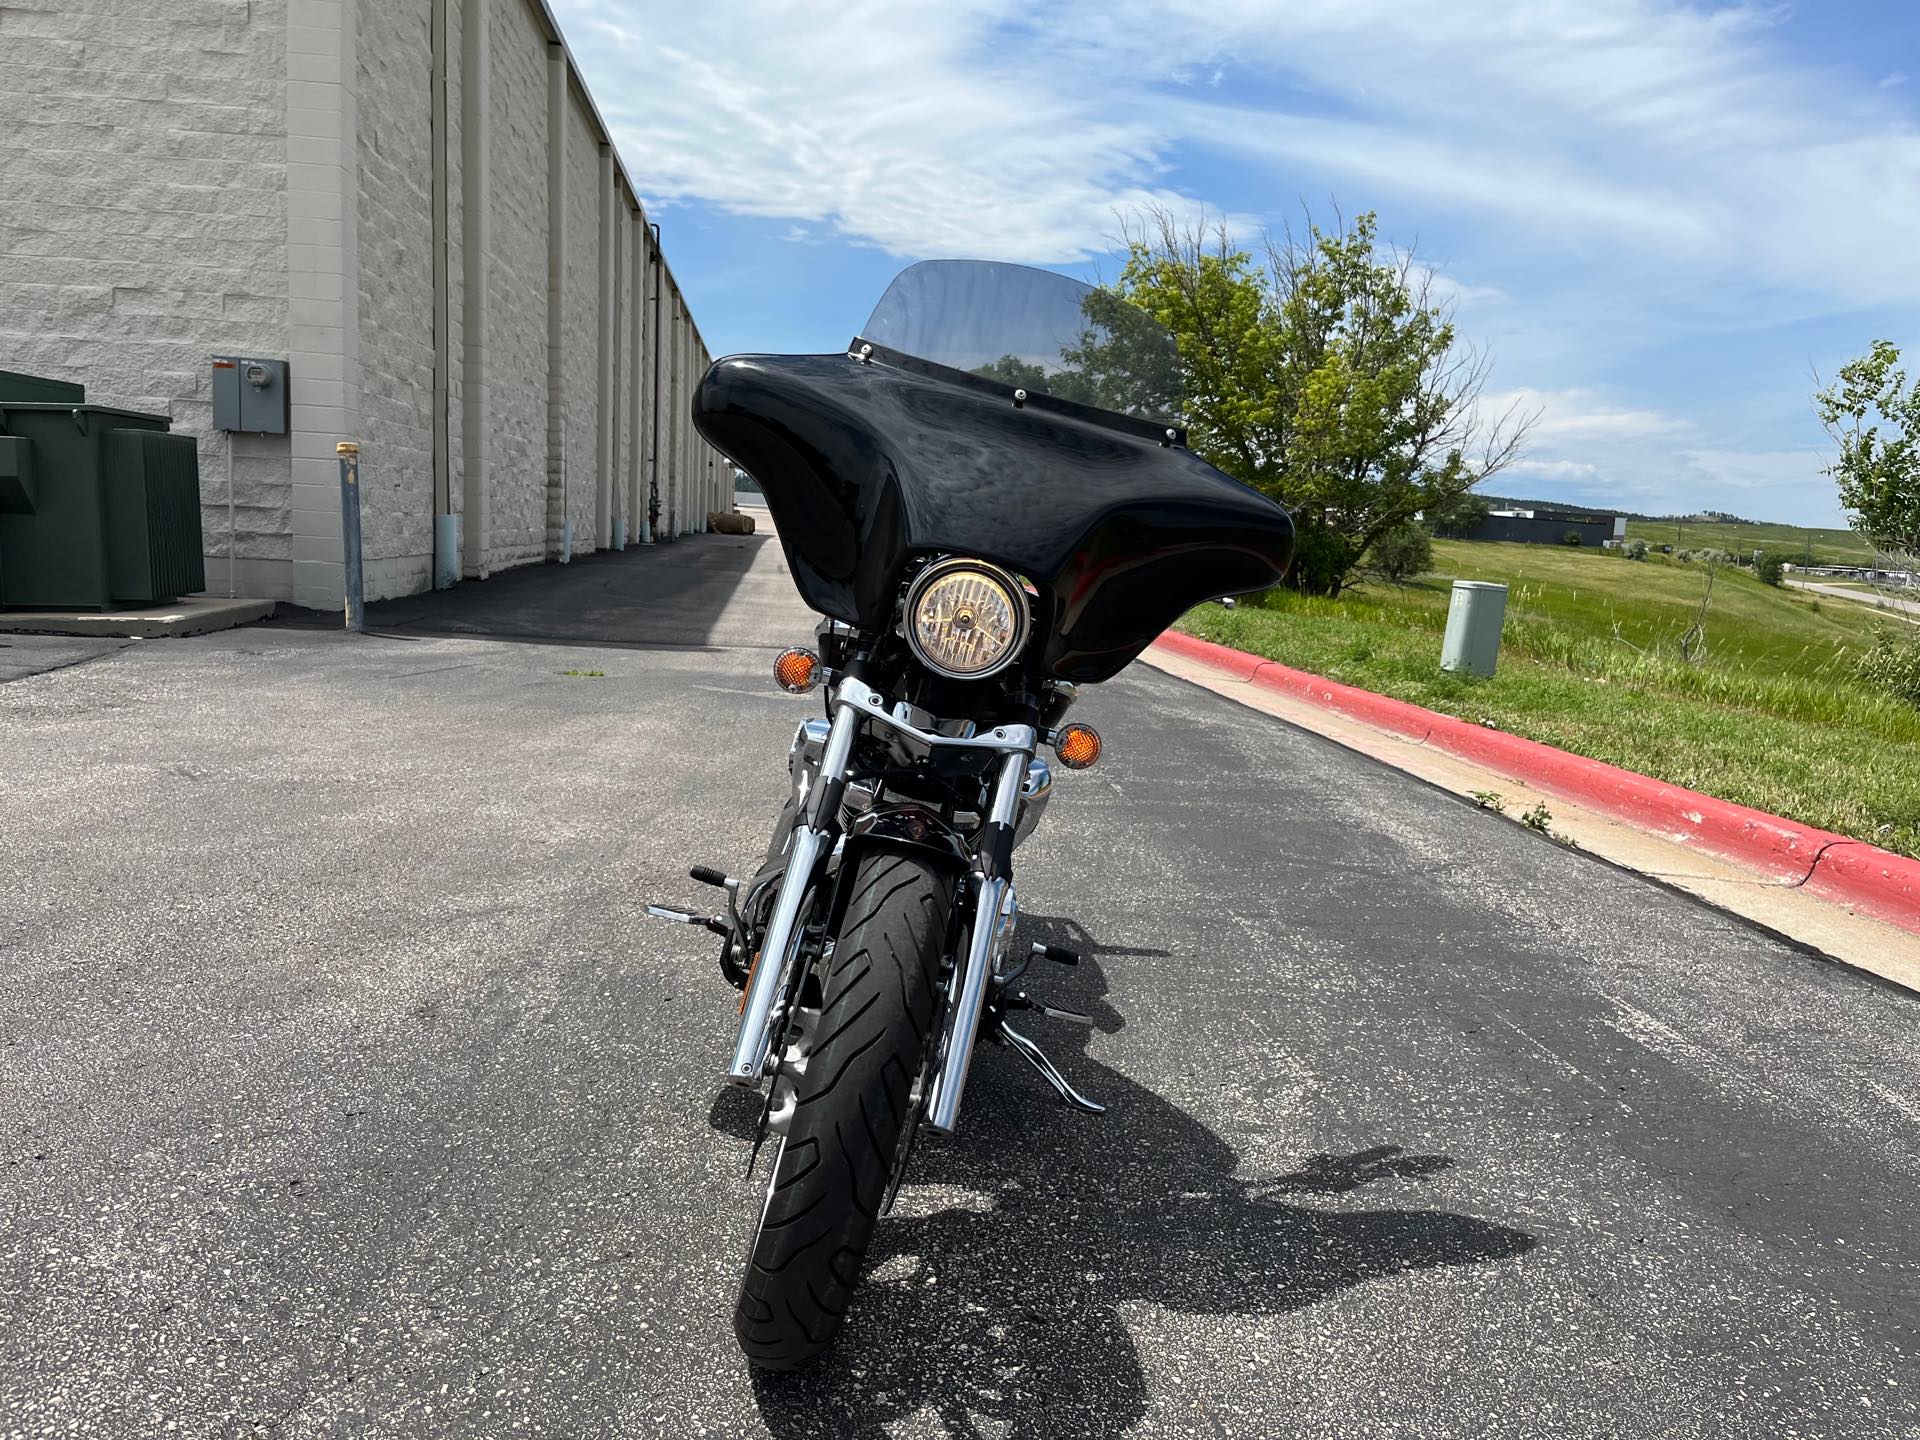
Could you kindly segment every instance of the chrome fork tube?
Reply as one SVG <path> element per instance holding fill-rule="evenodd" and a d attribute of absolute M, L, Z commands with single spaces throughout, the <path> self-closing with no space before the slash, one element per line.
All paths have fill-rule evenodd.
<path fill-rule="evenodd" d="M 937 1133 L 952 1134 L 956 1121 L 992 972 L 992 946 L 1011 879 L 1004 874 L 990 875 L 981 871 L 970 936 L 949 1019 L 945 1051 L 934 1080 L 927 1111 L 927 1124 Z M 1015 822 L 1029 753 L 1011 752 L 1002 757 L 988 819 L 989 826 L 1012 826 Z"/>
<path fill-rule="evenodd" d="M 757 1085 L 766 1073 L 773 1006 L 800 939 L 800 911 L 820 857 L 831 848 L 833 817 L 816 811 L 817 827 L 803 818 L 797 826 L 769 923 L 743 999 L 742 1017 L 725 1079 L 734 1085 Z M 861 715 L 856 708 L 842 703 L 837 707 L 810 794 L 810 800 L 845 774 Z"/>

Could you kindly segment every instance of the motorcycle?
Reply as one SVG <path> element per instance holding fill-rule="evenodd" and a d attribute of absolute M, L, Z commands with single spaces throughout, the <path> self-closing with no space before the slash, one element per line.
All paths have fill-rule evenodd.
<path fill-rule="evenodd" d="M 898 1192 L 920 1133 L 953 1134 L 976 1047 L 990 1040 L 1016 1053 L 1073 1109 L 1099 1114 L 1014 1019 L 1091 1020 L 1029 998 L 1019 984 L 1031 963 L 1074 965 L 1080 957 L 1060 946 L 1019 942 L 1013 854 L 1039 823 L 1055 786 L 1043 745 L 1069 772 L 1097 764 L 1104 744 L 1094 728 L 1066 717 L 1080 687 L 1112 678 L 1193 604 L 1277 583 L 1291 558 L 1294 528 L 1283 509 L 1193 455 L 1177 423 L 1181 366 L 1175 345 L 1144 311 L 1057 273 L 987 262 L 926 261 L 902 271 L 844 354 L 727 356 L 710 367 L 691 401 L 703 436 L 760 484 L 797 590 L 821 619 L 811 646 L 784 649 L 773 664 L 775 683 L 795 695 L 823 691 L 825 716 L 800 722 L 787 757 L 790 789 L 763 862 L 749 877 L 695 865 L 690 876 L 726 893 L 721 914 L 650 905 L 655 917 L 704 926 L 721 937 L 720 972 L 742 997 L 725 1082 L 763 1092 L 753 1157 L 772 1139 L 772 1164 L 733 1318 L 745 1357 L 770 1371 L 800 1368 L 830 1346 L 856 1289 L 872 1232 Z"/>

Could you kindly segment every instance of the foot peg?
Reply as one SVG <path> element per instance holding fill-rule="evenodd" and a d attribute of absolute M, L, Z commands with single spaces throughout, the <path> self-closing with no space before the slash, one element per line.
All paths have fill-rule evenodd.
<path fill-rule="evenodd" d="M 660 905 L 649 904 L 644 908 L 649 916 L 671 922 L 701 926 L 722 937 L 730 936 L 732 932 L 725 918 L 721 916 L 705 916 Z"/>
<path fill-rule="evenodd" d="M 1076 966 L 1080 961 L 1080 956 L 1072 950 L 1039 942 L 1032 942 L 1031 953 L 1035 958 L 1044 958 L 1066 966 Z"/>
<path fill-rule="evenodd" d="M 1003 1002 L 1005 1008 L 1029 1011 L 1057 1020 L 1092 1027 L 1095 1023 L 1093 1017 L 1085 1013 L 1049 1006 L 1033 1000 L 1022 990 L 1014 993 Z"/>
<path fill-rule="evenodd" d="M 1104 1114 L 1107 1107 L 1091 1100 L 1078 1092 L 1037 1045 L 1003 1020 L 999 1027 L 999 1033 L 1004 1042 L 1029 1063 L 1054 1089 L 1059 1096 L 1072 1107 L 1093 1114 Z"/>
<path fill-rule="evenodd" d="M 749 975 L 746 959 L 748 941 L 738 906 L 740 881 L 715 867 L 696 864 L 687 872 L 694 881 L 726 890 L 727 914 L 708 916 L 671 907 L 648 904 L 645 909 L 649 916 L 673 922 L 701 926 L 724 939 L 719 966 L 724 979 L 735 989 L 744 989 Z"/>

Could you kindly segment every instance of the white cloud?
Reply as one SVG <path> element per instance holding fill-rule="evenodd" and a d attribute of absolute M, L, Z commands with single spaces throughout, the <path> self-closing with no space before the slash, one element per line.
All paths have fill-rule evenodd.
<path fill-rule="evenodd" d="M 1563 460 L 1524 459 L 1509 467 L 1513 473 L 1525 473 L 1560 481 L 1593 479 L 1600 474 L 1599 467 L 1592 463 Z"/>
<path fill-rule="evenodd" d="M 1902 110 L 1836 75 L 1795 64 L 1771 34 L 1777 10 L 1739 5 L 1706 11 L 1670 0 L 1461 0 L 1442 6 L 1375 0 L 1098 0 L 905 6 L 858 0 L 827 6 L 656 5 L 639 0 L 556 0 L 637 179 L 659 199 L 695 199 L 740 213 L 804 221 L 903 255 L 962 254 L 1062 263 L 1106 250 L 1120 211 L 1151 203 L 1194 212 L 1210 197 L 1187 193 L 1173 177 L 1174 160 L 1202 149 L 1274 171 L 1276 204 L 1322 180 L 1369 198 L 1404 193 L 1458 213 L 1496 215 L 1542 238 L 1706 265 L 1849 304 L 1920 298 L 1910 238 L 1920 232 L 1920 131 Z M 1286 95 L 1285 104 L 1247 104 L 1248 93 Z"/>
<path fill-rule="evenodd" d="M 1197 212 L 1198 201 L 1165 183 L 1164 138 L 1117 107 L 1043 80 L 1028 63 L 980 53 L 993 12 L 965 7 L 921 7 L 906 25 L 895 8 L 871 3 L 757 9 L 751 14 L 718 6 L 653 6 L 625 0 L 577 0 L 564 6 L 570 31 L 588 36 L 581 63 L 608 76 L 630 74 L 634 82 L 596 84 L 636 181 L 660 199 L 698 199 L 737 213 L 807 222 L 903 255 L 961 255 L 1059 263 L 1102 251 L 1119 228 L 1118 212 L 1150 204 Z"/>
<path fill-rule="evenodd" d="M 1812 449 L 1745 451 L 1730 449 L 1691 449 L 1681 452 L 1686 463 L 1705 483 L 1728 489 L 1777 491 L 1803 488 L 1831 490 L 1831 481 L 1822 473 L 1831 457 Z"/>
<path fill-rule="evenodd" d="M 1506 292 L 1497 286 L 1468 284 L 1435 271 L 1429 275 L 1430 294 L 1434 299 L 1457 310 L 1474 308 L 1502 303 L 1509 298 Z"/>
<path fill-rule="evenodd" d="M 1832 484 L 1779 448 L 1810 436 L 1803 387 L 1747 360 L 1748 336 L 1843 310 L 1871 311 L 1872 332 L 1906 336 L 1920 300 L 1920 137 L 1904 76 L 1816 65 L 1790 50 L 1776 0 L 1704 4 L 1689 0 L 1133 0 L 983 0 L 965 5 L 839 0 L 833 6 L 552 0 L 633 173 L 652 204 L 692 203 L 766 219 L 791 245 L 863 245 L 904 257 L 957 254 L 1064 265 L 1106 253 L 1129 208 L 1158 203 L 1190 218 L 1230 203 L 1271 213 L 1229 217 L 1236 238 L 1298 216 L 1297 197 L 1333 195 L 1383 212 L 1387 243 L 1409 243 L 1416 225 L 1447 236 L 1433 285 L 1521 388 L 1487 396 L 1482 412 L 1540 409 L 1528 474 L 1594 498 L 1648 496 L 1644 509 L 1803 494 L 1802 510 L 1832 511 Z M 1706 369 L 1751 385 L 1778 403 L 1696 398 Z M 1601 375 L 1645 377 L 1637 397 L 1594 385 Z"/>
<path fill-rule="evenodd" d="M 1516 408 L 1521 413 L 1538 413 L 1530 434 L 1536 446 L 1583 440 L 1638 440 L 1682 434 L 1692 428 L 1689 420 L 1667 412 L 1618 406 L 1589 389 L 1540 390 L 1525 387 L 1484 394 L 1479 403 L 1482 414 L 1497 415 Z"/>
<path fill-rule="evenodd" d="M 1456 310 L 1500 304 L 1509 298 L 1507 292 L 1497 286 L 1469 283 L 1447 273 L 1441 268 L 1405 248 L 1391 247 L 1383 257 L 1407 267 L 1408 289 L 1416 295 L 1424 291 L 1430 302 Z"/>

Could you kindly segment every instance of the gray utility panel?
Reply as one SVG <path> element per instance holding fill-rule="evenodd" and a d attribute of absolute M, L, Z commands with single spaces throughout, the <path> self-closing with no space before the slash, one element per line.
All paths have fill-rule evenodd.
<path fill-rule="evenodd" d="M 215 429 L 267 434 L 286 434 L 289 421 L 289 378 L 287 361 L 215 354 L 212 358 L 213 421 Z"/>
<path fill-rule="evenodd" d="M 1451 671 L 1463 671 L 1481 677 L 1491 677 L 1495 671 L 1503 627 L 1508 591 L 1507 585 L 1491 582 L 1455 580 L 1452 586 L 1451 598 L 1443 643 L 1442 668 Z"/>

